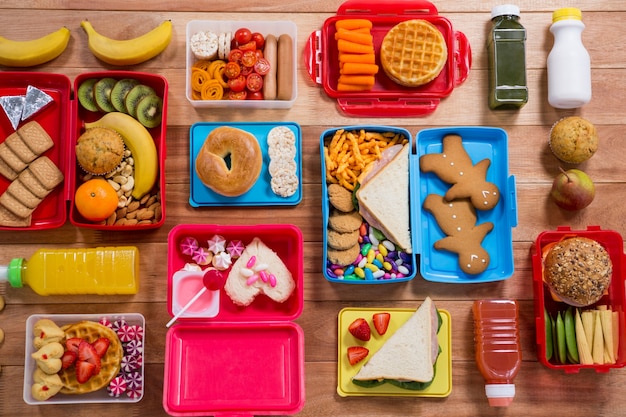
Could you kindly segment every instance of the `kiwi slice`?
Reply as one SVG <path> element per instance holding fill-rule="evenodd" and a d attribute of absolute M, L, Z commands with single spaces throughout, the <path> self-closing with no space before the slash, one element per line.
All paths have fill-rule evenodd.
<path fill-rule="evenodd" d="M 127 93 L 134 87 L 140 84 L 138 80 L 129 78 L 125 78 L 116 82 L 111 92 L 110 100 L 114 108 L 119 112 L 128 113 L 128 110 L 126 109 L 125 100 Z"/>
<path fill-rule="evenodd" d="M 105 77 L 96 82 L 94 86 L 93 93 L 96 105 L 101 111 L 106 112 L 112 112 L 116 111 L 111 102 L 111 92 L 117 81 L 115 78 Z"/>
<path fill-rule="evenodd" d="M 137 105 L 136 112 L 137 120 L 147 128 L 153 128 L 157 126 L 161 123 L 162 117 L 163 100 L 156 95 L 152 94 L 151 95 L 147 95 L 142 98 Z"/>
<path fill-rule="evenodd" d="M 137 106 L 141 99 L 148 95 L 157 95 L 154 89 L 150 87 L 143 84 L 139 84 L 131 89 L 127 94 L 125 100 L 125 104 L 129 114 L 137 119 Z"/>
<path fill-rule="evenodd" d="M 93 93 L 94 86 L 99 79 L 93 78 L 85 80 L 81 83 L 79 87 L 77 93 L 79 102 L 87 111 L 95 112 L 100 111 L 96 105 Z"/>

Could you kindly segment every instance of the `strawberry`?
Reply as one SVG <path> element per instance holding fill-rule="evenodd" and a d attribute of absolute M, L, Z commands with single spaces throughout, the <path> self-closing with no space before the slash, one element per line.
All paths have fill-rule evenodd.
<path fill-rule="evenodd" d="M 352 346 L 347 348 L 347 354 L 349 362 L 353 366 L 368 356 L 369 350 L 362 346 Z"/>
<path fill-rule="evenodd" d="M 371 336 L 371 330 L 369 325 L 364 318 L 358 318 L 349 325 L 348 329 L 351 334 L 357 339 L 365 341 L 369 341 Z"/>
<path fill-rule="evenodd" d="M 102 358 L 105 354 L 110 344 L 110 340 L 105 337 L 101 337 L 92 343 L 92 344 L 96 351 L 99 357 Z"/>
<path fill-rule="evenodd" d="M 89 362 L 81 360 L 76 361 L 76 374 L 77 382 L 82 384 L 86 382 L 90 379 L 93 374 L 94 376 L 95 365 Z"/>
<path fill-rule="evenodd" d="M 97 375 L 100 372 L 101 364 L 100 358 L 94 346 L 85 340 L 82 340 L 79 346 L 78 351 L 77 372 L 78 374 L 78 362 L 87 362 L 93 365 L 92 372 L 93 370 L 93 375 Z"/>
<path fill-rule="evenodd" d="M 379 313 L 375 313 L 373 316 L 373 324 L 375 328 L 379 335 L 384 335 L 386 332 L 389 324 L 390 318 L 390 313 L 386 312 Z"/>
<path fill-rule="evenodd" d="M 73 365 L 77 358 L 77 353 L 72 351 L 67 350 L 69 351 L 65 351 L 61 359 L 62 363 L 62 369 L 66 369 Z"/>
<path fill-rule="evenodd" d="M 77 354 L 78 354 L 78 348 L 80 344 L 83 339 L 76 337 L 75 338 L 71 338 L 66 340 L 66 347 L 68 351 L 71 351 Z"/>

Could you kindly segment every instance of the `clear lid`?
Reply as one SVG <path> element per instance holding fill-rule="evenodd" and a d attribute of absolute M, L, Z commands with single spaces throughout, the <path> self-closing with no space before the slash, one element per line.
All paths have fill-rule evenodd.
<path fill-rule="evenodd" d="M 506 4 L 502 5 L 498 5 L 493 7 L 491 11 L 491 17 L 492 19 L 496 17 L 501 16 L 511 15 L 519 17 L 520 15 L 520 10 L 518 6 L 510 4 Z"/>
<path fill-rule="evenodd" d="M 485 384 L 485 392 L 489 402 L 489 405 L 493 407 L 504 407 L 509 406 L 512 402 L 515 395 L 515 384 Z"/>
<path fill-rule="evenodd" d="M 9 265 L 0 265 L 0 282 L 4 282 L 8 281 L 11 286 L 15 288 L 19 288 L 23 286 L 22 277 L 21 278 L 22 265 L 24 260 L 21 258 L 13 258 L 9 263 Z"/>
<path fill-rule="evenodd" d="M 553 23 L 563 20 L 582 20 L 582 13 L 580 9 L 572 7 L 565 8 L 561 8 L 554 11 L 552 18 Z"/>

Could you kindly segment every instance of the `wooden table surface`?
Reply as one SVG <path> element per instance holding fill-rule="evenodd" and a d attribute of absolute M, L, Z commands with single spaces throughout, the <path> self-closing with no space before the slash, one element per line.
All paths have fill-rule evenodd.
<path fill-rule="evenodd" d="M 300 416 L 398 416 L 417 415 L 470 416 L 523 415 L 607 416 L 624 414 L 626 371 L 618 369 L 602 375 L 588 371 L 570 375 L 548 369 L 537 361 L 533 309 L 531 249 L 538 234 L 564 224 L 579 230 L 593 224 L 625 234 L 626 220 L 622 203 L 626 198 L 626 177 L 624 128 L 626 124 L 626 49 L 623 42 L 626 7 L 622 0 L 516 1 L 522 11 L 522 22 L 528 31 L 527 60 L 530 101 L 521 111 L 492 112 L 486 105 L 487 75 L 486 39 L 491 8 L 497 1 L 439 0 L 436 5 L 440 13 L 450 19 L 455 30 L 465 33 L 472 47 L 473 63 L 468 79 L 446 98 L 432 115 L 420 118 L 354 118 L 341 115 L 332 99 L 310 81 L 301 59 L 307 37 L 337 11 L 340 0 L 296 1 L 257 0 L 249 3 L 228 0 L 156 1 L 150 5 L 129 1 L 4 0 L 0 6 L 0 35 L 15 39 L 32 39 L 65 25 L 72 31 L 69 47 L 58 59 L 31 70 L 65 74 L 72 80 L 81 73 L 114 69 L 97 60 L 88 49 L 86 36 L 79 23 L 86 18 L 102 33 L 115 38 L 134 37 L 153 28 L 164 19 L 172 19 L 174 30 L 172 42 L 161 55 L 131 69 L 164 75 L 169 83 L 166 174 L 167 220 L 161 228 L 149 231 L 104 233 L 75 227 L 68 223 L 58 229 L 16 233 L 0 231 L 0 264 L 14 257 L 28 257 L 39 247 L 91 247 L 99 245 L 136 244 L 141 252 L 141 291 L 133 297 L 64 296 L 42 297 L 27 289 L 0 288 L 7 304 L 0 316 L 6 340 L 0 345 L 0 415 L 91 416 L 119 415 L 148 416 L 166 415 L 162 405 L 165 336 L 167 320 L 167 234 L 174 225 L 188 223 L 250 224 L 278 222 L 297 225 L 304 237 L 304 310 L 297 323 L 304 329 L 306 402 Z M 322 275 L 322 239 L 319 137 L 324 129 L 355 124 L 403 126 L 413 133 L 428 127 L 464 125 L 502 127 L 508 132 L 510 173 L 517 177 L 518 226 L 513 230 L 515 272 L 510 279 L 496 283 L 458 285 L 430 283 L 418 277 L 406 283 L 378 286 L 339 285 L 327 282 Z M 146 317 L 145 396 L 138 404 L 29 406 L 22 401 L 26 317 L 35 313 L 105 313 L 109 312 L 138 312 Z M 452 391 L 448 398 L 343 398 L 337 395 L 337 313 L 344 307 L 415 307 L 428 295 L 452 316 Z M 185 98 L 185 26 L 192 19 L 221 20 L 292 20 L 298 25 L 298 99 L 290 110 L 195 110 Z M 301 124 L 303 143 L 303 201 L 295 207 L 193 208 L 189 205 L 189 126 L 198 121 L 293 121 Z M 516 380 L 517 395 L 509 409 L 489 408 L 484 394 L 483 381 L 474 361 L 471 302 L 484 298 L 511 298 L 519 300 L 523 363 Z M 566 6 L 581 7 L 586 28 L 583 38 L 592 58 L 593 100 L 579 110 L 556 110 L 547 103 L 546 58 L 553 42 L 549 29 L 552 10 Z M 596 123 L 601 141 L 597 154 L 582 166 L 596 182 L 596 200 L 584 211 L 571 213 L 558 210 L 547 194 L 560 166 L 547 147 L 549 127 L 562 116 L 578 114 Z"/>

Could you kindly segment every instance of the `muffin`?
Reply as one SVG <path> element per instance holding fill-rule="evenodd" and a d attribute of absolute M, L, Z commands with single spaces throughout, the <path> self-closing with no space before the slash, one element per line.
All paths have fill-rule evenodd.
<path fill-rule="evenodd" d="M 587 120 L 577 116 L 573 116 L 560 119 L 551 129 L 549 141 L 550 148 L 554 155 L 560 160 L 566 163 L 576 164 L 584 162 L 593 156 L 597 149 L 599 140 L 595 126 Z"/>
<path fill-rule="evenodd" d="M 563 301 L 571 305 L 578 307 L 590 306 L 600 300 L 610 285 L 612 274 L 612 262 L 608 253 L 604 247 L 595 240 L 583 237 L 573 237 L 562 240 L 549 249 L 544 260 L 544 279 L 552 292 Z"/>
<path fill-rule="evenodd" d="M 96 175 L 104 175 L 114 170 L 121 162 L 123 158 L 125 149 L 122 137 L 113 129 L 102 127 L 93 127 L 85 131 L 79 138 L 76 147 L 76 155 L 77 161 L 80 166 L 85 172 Z"/>

